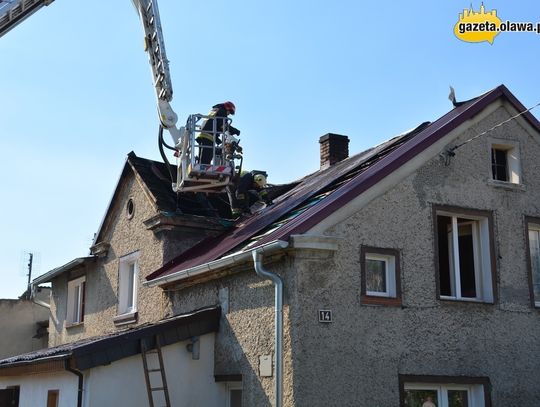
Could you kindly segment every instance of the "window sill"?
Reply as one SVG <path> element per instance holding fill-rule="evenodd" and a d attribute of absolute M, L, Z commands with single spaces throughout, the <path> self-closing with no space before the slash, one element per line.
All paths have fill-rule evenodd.
<path fill-rule="evenodd" d="M 377 296 L 361 295 L 361 305 L 367 305 L 388 306 L 401 307 L 402 303 L 401 298 L 387 297 Z"/>
<path fill-rule="evenodd" d="M 138 315 L 137 311 L 133 311 L 135 312 L 131 312 L 123 314 L 118 315 L 113 318 L 113 321 L 116 326 L 120 326 L 125 325 L 136 322 L 137 320 Z"/>
<path fill-rule="evenodd" d="M 81 322 L 67 323 L 66 322 L 65 328 L 68 329 L 79 327 L 84 325 L 84 323 L 82 320 Z"/>
<path fill-rule="evenodd" d="M 518 184 L 510 182 L 490 179 L 488 179 L 488 185 L 492 186 L 493 187 L 502 189 L 515 191 L 524 192 L 526 191 L 526 188 L 524 184 Z"/>
<path fill-rule="evenodd" d="M 494 305 L 493 301 L 490 302 L 477 299 L 469 298 L 471 299 L 461 299 L 449 297 L 445 297 L 441 296 L 438 299 L 443 302 L 448 303 L 458 303 L 475 304 Z"/>

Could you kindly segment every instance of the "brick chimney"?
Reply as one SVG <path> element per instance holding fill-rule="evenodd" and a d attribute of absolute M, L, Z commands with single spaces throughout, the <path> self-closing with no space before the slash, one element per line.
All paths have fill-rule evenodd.
<path fill-rule="evenodd" d="M 328 133 L 320 137 L 319 144 L 320 142 L 320 170 L 325 169 L 334 164 L 348 158 L 349 153 L 348 148 L 349 144 L 349 140 L 348 136 L 331 133 Z"/>

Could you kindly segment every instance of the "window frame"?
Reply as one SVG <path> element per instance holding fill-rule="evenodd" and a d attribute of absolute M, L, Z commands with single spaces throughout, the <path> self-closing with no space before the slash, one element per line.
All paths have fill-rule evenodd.
<path fill-rule="evenodd" d="M 362 245 L 360 251 L 360 257 L 361 289 L 360 296 L 362 304 L 373 305 L 401 306 L 402 301 L 401 282 L 400 251 L 395 249 L 375 247 Z M 386 289 L 384 293 L 371 292 L 367 290 L 367 262 L 370 258 L 376 260 L 381 260 L 385 261 L 386 265 L 392 265 L 392 268 L 386 267 L 386 276 L 387 280 Z"/>
<path fill-rule="evenodd" d="M 86 275 L 84 275 L 79 277 L 69 280 L 67 284 L 67 289 L 66 320 L 66 326 L 73 326 L 83 324 L 84 320 L 86 289 Z M 77 309 L 75 312 L 75 307 L 77 304 Z M 75 305 L 75 297 L 77 300 Z"/>
<path fill-rule="evenodd" d="M 496 276 L 495 239 L 493 224 L 493 213 L 489 211 L 443 205 L 432 205 L 433 216 L 434 256 L 435 267 L 436 291 L 437 299 L 442 301 L 471 302 L 483 304 L 493 304 L 497 303 Z M 481 251 L 480 256 L 482 261 L 480 275 L 477 276 L 475 271 L 475 281 L 482 278 L 481 291 L 481 297 L 479 297 L 477 286 L 476 297 L 451 296 L 441 295 L 441 290 L 439 241 L 438 216 L 461 218 L 468 220 L 479 222 L 480 227 L 478 231 L 480 235 L 479 239 L 484 242 L 479 250 Z M 452 272 L 449 262 L 449 272 Z M 489 249 L 489 253 L 484 252 Z M 485 239 L 488 240 L 486 245 Z M 489 264 L 485 263 L 489 260 Z"/>
<path fill-rule="evenodd" d="M 529 235 L 531 229 L 539 232 L 539 238 L 540 236 L 540 218 L 536 217 L 529 216 L 525 216 L 525 230 L 526 254 L 527 270 L 529 290 L 530 301 L 532 308 L 540 309 L 540 298 L 538 298 L 538 301 L 535 299 L 534 290 L 533 269 L 532 271 L 531 245 Z"/>
<path fill-rule="evenodd" d="M 488 138 L 489 164 L 489 181 L 496 186 L 522 186 L 522 173 L 520 152 L 519 143 L 518 141 L 493 138 Z M 507 180 L 498 180 L 493 177 L 493 163 L 492 154 L 493 149 L 506 152 L 506 164 Z"/>
<path fill-rule="evenodd" d="M 138 283 L 139 271 L 139 264 L 138 260 L 141 252 L 137 251 L 124 256 L 119 259 L 118 276 L 118 283 L 117 296 L 118 300 L 117 305 L 117 316 L 135 316 L 137 312 Z M 134 275 L 130 283 L 130 279 L 126 280 L 126 276 L 129 277 L 131 273 Z M 131 296 L 128 292 L 131 285 Z M 132 305 L 128 305 L 130 301 Z"/>
<path fill-rule="evenodd" d="M 58 388 L 53 390 L 48 390 L 47 395 L 47 407 L 58 407 L 59 403 L 60 392 Z"/>
<path fill-rule="evenodd" d="M 405 391 L 409 389 L 430 390 L 437 390 L 440 398 L 443 394 L 447 394 L 448 390 L 467 390 L 469 397 L 469 406 L 474 407 L 492 407 L 491 394 L 491 385 L 488 377 L 445 376 L 411 375 L 399 375 L 399 384 L 400 406 L 405 407 Z M 437 405 L 441 407 L 447 406 L 446 401 L 441 404 L 438 400 Z M 476 401 L 483 401 L 483 405 L 478 406 Z M 484 400 L 471 400 L 474 398 L 482 397 Z M 439 394 L 439 389 L 441 389 L 442 394 Z"/>
<path fill-rule="evenodd" d="M 231 392 L 234 391 L 240 390 L 241 392 L 242 400 L 243 398 L 243 383 L 241 382 L 228 382 L 226 383 L 227 393 L 227 401 L 226 406 L 229 407 L 233 407 L 231 404 Z"/>

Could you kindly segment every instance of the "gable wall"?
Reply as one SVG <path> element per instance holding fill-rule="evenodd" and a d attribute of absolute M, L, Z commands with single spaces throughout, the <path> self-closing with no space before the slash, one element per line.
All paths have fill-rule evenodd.
<path fill-rule="evenodd" d="M 325 235 L 343 238 L 332 265 L 299 259 L 295 265 L 297 295 L 290 310 L 293 338 L 294 394 L 305 405 L 331 405 L 337 394 L 344 405 L 373 406 L 395 406 L 399 404 L 398 375 L 487 376 L 491 379 L 493 406 L 526 405 L 532 400 L 540 400 L 540 389 L 533 373 L 540 369 L 540 315 L 530 306 L 526 259 L 524 215 L 540 216 L 540 136 L 531 136 L 530 129 L 521 122 L 513 121 L 489 135 L 520 142 L 524 190 L 498 188 L 489 184 L 490 158 L 486 137 L 482 137 L 460 148 L 447 167 L 440 157 L 434 157 L 417 171 L 361 209 L 350 213 L 345 220 L 327 229 Z M 432 204 L 441 204 L 492 211 L 494 216 L 497 301 L 493 304 L 480 304 L 437 300 Z M 401 258 L 402 307 L 362 305 L 360 301 L 360 245 L 397 249 Z M 501 107 L 458 138 L 463 141 L 515 114 Z M 334 321 L 330 324 L 317 323 L 318 309 L 332 309 Z"/>
<path fill-rule="evenodd" d="M 162 242 L 150 231 L 146 230 L 143 221 L 156 213 L 136 179 L 131 174 L 123 183 L 105 225 L 102 240 L 111 244 L 106 257 L 98 259 L 94 266 L 86 270 L 86 284 L 85 315 L 83 324 L 66 328 L 67 281 L 80 275 L 84 271 L 74 271 L 60 276 L 53 281 L 53 314 L 57 319 L 54 325 L 57 330 L 51 330 L 49 346 L 54 346 L 67 342 L 111 332 L 117 330 L 112 318 L 117 315 L 118 281 L 119 258 L 140 250 L 137 300 L 138 314 L 137 324 L 159 320 L 163 317 L 164 311 L 161 289 L 144 287 L 143 283 L 145 276 L 161 266 L 163 257 Z M 135 211 L 132 219 L 128 219 L 126 208 L 128 198 L 132 198 L 135 205 Z"/>

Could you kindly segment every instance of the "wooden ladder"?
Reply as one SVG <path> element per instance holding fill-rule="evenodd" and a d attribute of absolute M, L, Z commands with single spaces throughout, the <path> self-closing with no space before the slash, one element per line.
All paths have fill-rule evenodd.
<path fill-rule="evenodd" d="M 149 407 L 155 407 L 154 398 L 154 394 L 157 392 L 162 392 L 165 403 L 164 407 L 171 407 L 165 372 L 159 335 L 154 336 L 155 342 L 155 349 L 152 349 L 147 342 L 147 339 L 143 338 L 141 340 L 141 353 L 149 402 Z M 161 383 L 154 387 L 153 387 L 150 374 L 160 372 Z M 148 355 L 153 355 L 157 355 L 157 359 L 153 358 L 149 361 Z M 158 366 L 154 367 L 157 361 Z M 153 375 L 155 379 L 158 375 Z M 148 368 L 150 364 L 152 367 Z"/>

